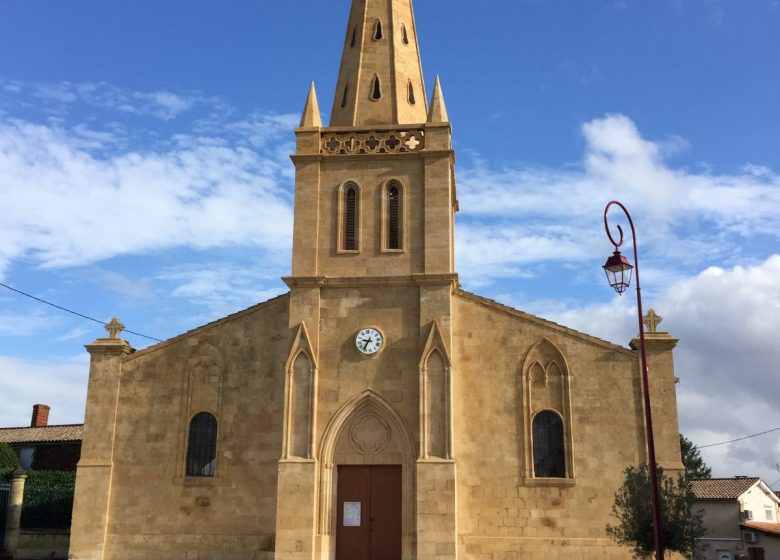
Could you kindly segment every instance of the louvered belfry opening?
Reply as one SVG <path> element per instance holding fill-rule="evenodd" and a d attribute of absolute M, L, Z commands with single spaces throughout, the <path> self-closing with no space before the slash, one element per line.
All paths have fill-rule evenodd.
<path fill-rule="evenodd" d="M 350 251 L 354 251 L 358 249 L 357 244 L 357 221 L 358 217 L 357 198 L 357 189 L 353 186 L 349 186 L 345 193 L 344 237 L 344 250 Z"/>
<path fill-rule="evenodd" d="M 401 249 L 401 240 L 400 217 L 401 209 L 400 190 L 397 185 L 391 184 L 388 190 L 388 249 Z"/>

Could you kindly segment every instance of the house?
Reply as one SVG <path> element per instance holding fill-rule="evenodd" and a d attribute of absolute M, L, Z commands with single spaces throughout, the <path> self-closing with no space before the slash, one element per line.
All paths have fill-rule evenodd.
<path fill-rule="evenodd" d="M 91 359 L 82 455 L 78 466 L 70 554 L 72 560 L 126 559 L 387 560 L 551 558 L 558 560 L 625 560 L 631 553 L 606 535 L 615 493 L 624 481 L 624 468 L 648 462 L 638 343 L 616 345 L 463 290 L 454 263 L 455 216 L 458 208 L 451 125 L 438 79 L 428 103 L 411 0 L 352 0 L 329 127 L 323 125 L 315 88 L 311 86 L 296 137 L 292 269 L 284 295 L 135 353 L 122 337 L 118 319 L 106 326 L 110 335 L 87 346 Z M 678 340 L 653 325 L 647 337 L 657 462 L 669 473 L 682 472 L 672 352 Z M 336 11 L 347 7 L 344 1 L 330 3 Z M 319 51 L 308 63 L 319 65 Z"/>
<path fill-rule="evenodd" d="M 699 542 L 697 559 L 702 560 L 769 560 L 780 559 L 780 499 L 760 478 L 742 477 L 693 480 L 692 486 L 696 499 L 695 511 L 704 510 L 704 525 L 707 533 Z"/>
<path fill-rule="evenodd" d="M 0 443 L 7 443 L 16 451 L 19 457 L 21 467 L 25 470 L 35 469 L 42 470 L 75 471 L 80 456 L 83 431 L 83 424 L 56 425 L 48 425 L 48 419 L 51 407 L 43 404 L 37 404 L 33 406 L 32 419 L 29 427 L 20 427 L 0 428 Z"/>

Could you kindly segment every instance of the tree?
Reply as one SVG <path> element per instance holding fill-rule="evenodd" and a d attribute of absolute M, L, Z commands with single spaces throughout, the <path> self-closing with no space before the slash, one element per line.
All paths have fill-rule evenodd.
<path fill-rule="evenodd" d="M 712 475 L 711 469 L 704 461 L 697 446 L 692 441 L 688 439 L 682 434 L 680 434 L 680 442 L 682 461 L 685 467 L 685 474 L 688 479 L 710 479 Z"/>
<path fill-rule="evenodd" d="M 621 544 L 631 548 L 635 559 L 640 560 L 652 556 L 654 552 L 653 528 L 649 466 L 626 468 L 624 483 L 616 494 L 612 512 L 619 522 L 616 526 L 608 525 L 606 530 L 608 535 Z M 704 511 L 692 512 L 695 497 L 691 488 L 690 479 L 683 475 L 679 476 L 676 481 L 665 475 L 663 469 L 659 468 L 658 473 L 659 494 L 661 510 L 663 543 L 666 550 L 678 552 L 687 558 L 694 558 L 696 539 L 702 537 L 705 532 L 702 521 Z"/>
<path fill-rule="evenodd" d="M 13 472 L 19 465 L 18 458 L 14 450 L 6 443 L 0 443 L 0 482 L 7 480 Z"/>

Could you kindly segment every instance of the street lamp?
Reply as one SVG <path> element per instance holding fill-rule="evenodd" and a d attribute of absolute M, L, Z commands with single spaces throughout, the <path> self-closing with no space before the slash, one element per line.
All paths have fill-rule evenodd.
<path fill-rule="evenodd" d="M 650 404 L 649 381 L 640 283 L 636 233 L 632 218 L 624 205 L 617 201 L 612 201 L 605 207 L 604 218 L 604 224 L 607 235 L 615 250 L 603 267 L 610 285 L 621 295 L 627 290 L 630 284 L 632 274 L 635 268 L 638 319 L 639 325 L 645 418 L 652 500 L 653 531 L 656 560 L 664 560 L 664 547 L 662 533 L 659 493 L 651 408 Z M 634 267 L 620 252 L 619 248 L 624 244 L 624 233 L 622 227 L 618 224 L 619 240 L 615 240 L 610 230 L 608 218 L 608 213 L 613 206 L 618 206 L 623 212 L 628 220 L 632 235 L 634 258 Z"/>

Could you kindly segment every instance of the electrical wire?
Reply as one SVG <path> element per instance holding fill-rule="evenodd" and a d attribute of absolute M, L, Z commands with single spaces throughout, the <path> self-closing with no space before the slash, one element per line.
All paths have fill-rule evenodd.
<path fill-rule="evenodd" d="M 0 283 L 0 286 L 16 293 L 52 307 L 79 317 L 105 326 L 105 322 L 72 310 L 58 305 L 42 299 L 2 283 Z M 157 342 L 163 342 L 160 339 L 126 329 L 125 328 L 124 332 L 148 339 Z"/>
<path fill-rule="evenodd" d="M 708 448 L 718 446 L 724 445 L 753 438 L 775 432 L 780 431 L 780 427 L 778 427 L 773 429 L 758 433 L 750 435 L 727 441 L 711 444 L 700 446 L 696 446 L 700 449 Z"/>

